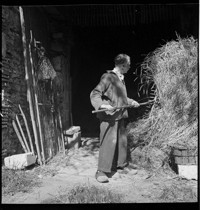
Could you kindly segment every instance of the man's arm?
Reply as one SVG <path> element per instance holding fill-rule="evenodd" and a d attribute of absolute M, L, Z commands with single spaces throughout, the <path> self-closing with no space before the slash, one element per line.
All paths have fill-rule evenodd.
<path fill-rule="evenodd" d="M 109 74 L 108 73 L 104 73 L 106 74 L 103 74 L 99 83 L 93 90 L 90 95 L 90 98 L 92 106 L 97 110 L 100 108 L 111 108 L 109 109 L 114 108 L 108 104 L 108 102 L 104 101 L 103 101 L 102 97 L 108 88 L 111 82 L 111 79 Z"/>

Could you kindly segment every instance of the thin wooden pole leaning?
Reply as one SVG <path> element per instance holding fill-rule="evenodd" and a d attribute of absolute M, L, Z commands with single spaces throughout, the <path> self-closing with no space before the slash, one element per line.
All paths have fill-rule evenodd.
<path fill-rule="evenodd" d="M 58 112 L 59 122 L 61 130 L 61 134 L 62 144 L 63 150 L 63 154 L 65 154 L 65 145 L 63 133 L 62 123 L 61 119 L 60 110 L 58 107 Z"/>
<path fill-rule="evenodd" d="M 33 129 L 34 139 L 35 137 L 35 142 L 37 153 L 38 161 L 41 166 L 42 164 L 41 156 L 40 152 L 40 148 L 38 143 L 38 139 L 36 123 L 34 114 L 33 99 L 31 96 L 30 75 L 29 77 L 28 67 L 27 52 L 26 41 L 25 28 L 25 24 L 24 20 L 23 11 L 22 7 L 19 7 L 20 17 L 22 33 L 22 34 L 23 52 L 24 56 L 25 74 L 26 72 L 25 78 L 27 82 L 27 99 L 29 103 L 29 105 L 31 120 Z"/>
<path fill-rule="evenodd" d="M 24 121 L 26 128 L 27 133 L 29 140 L 29 142 L 31 146 L 31 151 L 34 155 L 35 154 L 34 150 L 33 143 L 30 132 L 28 125 L 27 120 L 23 111 L 19 103 L 19 108 Z"/>
<path fill-rule="evenodd" d="M 62 151 L 63 151 L 62 146 L 62 142 L 61 135 L 59 135 L 58 128 L 58 122 L 59 124 L 58 120 L 58 116 L 57 115 L 55 120 L 56 124 L 56 129 L 58 142 L 59 148 L 59 152 Z"/>
<path fill-rule="evenodd" d="M 38 100 L 36 90 L 35 78 L 34 73 L 33 61 L 31 49 L 31 45 L 29 42 L 29 50 L 30 60 L 31 68 L 31 72 L 33 83 L 33 88 L 35 100 L 36 114 L 38 122 L 39 133 L 41 146 L 42 150 L 42 156 L 43 162 L 45 165 L 45 160 L 44 147 L 43 138 L 41 126 L 40 114 L 39 113 Z M 30 30 L 30 34 L 32 40 L 32 33 Z"/>
<path fill-rule="evenodd" d="M 16 114 L 16 120 L 20 131 L 22 136 L 22 138 L 26 146 L 28 152 L 31 152 L 28 144 L 25 136 L 22 128 L 18 117 Z"/>
<path fill-rule="evenodd" d="M 57 139 L 58 149 L 59 153 L 61 150 L 61 140 L 59 135 L 58 134 L 58 125 L 57 118 L 55 117 L 54 121 L 55 123 L 55 127 L 54 125 L 55 129 L 55 139 Z"/>
<path fill-rule="evenodd" d="M 12 120 L 12 124 L 18 138 L 25 153 L 27 153 L 28 152 L 23 141 L 19 131 L 16 124 L 14 120 Z"/>

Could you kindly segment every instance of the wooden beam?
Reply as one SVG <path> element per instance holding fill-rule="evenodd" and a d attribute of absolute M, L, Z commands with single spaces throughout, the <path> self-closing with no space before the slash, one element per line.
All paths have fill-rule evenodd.
<path fill-rule="evenodd" d="M 31 89 L 30 78 L 28 68 L 27 49 L 26 40 L 25 27 L 25 23 L 24 18 L 23 11 L 22 7 L 19 7 L 20 17 L 21 26 L 22 34 L 23 52 L 24 57 L 25 75 L 25 79 L 27 82 L 27 99 L 29 103 L 29 106 L 31 119 L 33 130 L 33 132 L 35 140 L 36 147 L 38 160 L 39 164 L 42 165 L 40 150 L 38 142 L 38 138 L 37 131 L 36 123 L 34 113 L 33 99 L 31 95 Z"/>
<path fill-rule="evenodd" d="M 27 120 L 23 111 L 19 103 L 19 108 L 24 121 L 26 128 L 27 133 L 29 140 L 29 142 L 31 146 L 31 151 L 34 155 L 35 154 L 34 150 L 33 143 L 30 132 L 28 125 Z"/>
<path fill-rule="evenodd" d="M 62 142 L 63 152 L 65 155 L 65 146 L 64 139 L 63 130 L 61 117 L 60 113 L 60 109 L 58 107 L 58 112 L 59 122 L 61 130 L 61 138 Z"/>
<path fill-rule="evenodd" d="M 33 92 L 35 99 L 36 115 L 38 123 L 38 127 L 39 131 L 40 140 L 42 151 L 42 156 L 44 165 L 45 163 L 45 158 L 43 142 L 43 138 L 41 124 L 39 109 L 38 104 L 38 99 L 36 91 L 36 87 L 35 78 L 34 72 L 33 61 L 31 49 L 31 44 L 30 44 L 32 40 L 32 31 L 30 31 L 31 39 L 29 45 L 29 51 L 30 61 L 31 71 L 31 75 L 33 83 Z"/>
<path fill-rule="evenodd" d="M 22 128 L 18 117 L 16 114 L 16 120 L 22 136 L 22 138 L 26 146 L 27 152 L 31 152 L 28 144 L 25 136 Z"/>
<path fill-rule="evenodd" d="M 21 136 L 16 124 L 14 120 L 12 120 L 12 124 L 18 138 L 25 153 L 28 152 L 24 143 Z"/>

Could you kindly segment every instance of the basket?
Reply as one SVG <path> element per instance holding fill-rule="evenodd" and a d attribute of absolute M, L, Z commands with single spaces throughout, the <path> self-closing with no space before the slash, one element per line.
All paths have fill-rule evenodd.
<path fill-rule="evenodd" d="M 197 165 L 197 152 L 196 152 L 197 150 L 185 148 L 175 148 L 173 149 L 173 153 L 174 159 L 176 164 L 181 165 Z"/>

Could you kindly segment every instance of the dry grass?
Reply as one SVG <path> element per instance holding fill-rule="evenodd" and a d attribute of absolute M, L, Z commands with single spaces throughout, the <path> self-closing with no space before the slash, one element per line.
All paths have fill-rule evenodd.
<path fill-rule="evenodd" d="M 141 85 L 140 89 L 149 96 L 150 92 L 152 98 L 152 89 L 154 92 L 154 98 L 155 102 L 151 108 L 150 112 L 141 119 L 129 125 L 129 138 L 133 142 L 133 146 L 137 146 L 142 143 L 147 148 L 143 149 L 147 151 L 152 147 L 156 147 L 169 154 L 172 147 L 185 147 L 191 149 L 197 148 L 198 108 L 198 99 L 197 95 L 198 89 L 198 66 L 197 68 L 198 48 L 197 41 L 193 37 L 182 39 L 179 36 L 176 41 L 169 42 L 148 55 L 147 56 L 141 66 Z"/>
<path fill-rule="evenodd" d="M 6 195 L 10 194 L 13 195 L 19 192 L 28 192 L 34 187 L 39 185 L 40 183 L 38 180 L 38 178 L 29 172 L 28 172 L 24 170 L 20 170 L 8 169 L 4 167 L 2 169 L 2 195 Z"/>
<path fill-rule="evenodd" d="M 48 199 L 42 202 L 43 203 L 53 204 L 58 204 L 71 203 L 75 204 L 80 203 L 121 203 L 123 202 L 122 197 L 122 195 L 114 193 L 107 189 L 105 189 L 101 187 L 97 187 L 93 185 L 87 184 L 82 184 L 78 185 L 78 183 L 75 187 L 68 192 L 64 188 L 61 192 L 60 191 L 58 196 L 52 196 L 52 199 Z"/>
<path fill-rule="evenodd" d="M 165 186 L 162 190 L 161 195 L 160 193 L 159 199 L 168 202 L 197 202 L 197 194 L 191 187 L 187 186 L 180 185 L 176 184 L 173 184 L 169 186 Z"/>

